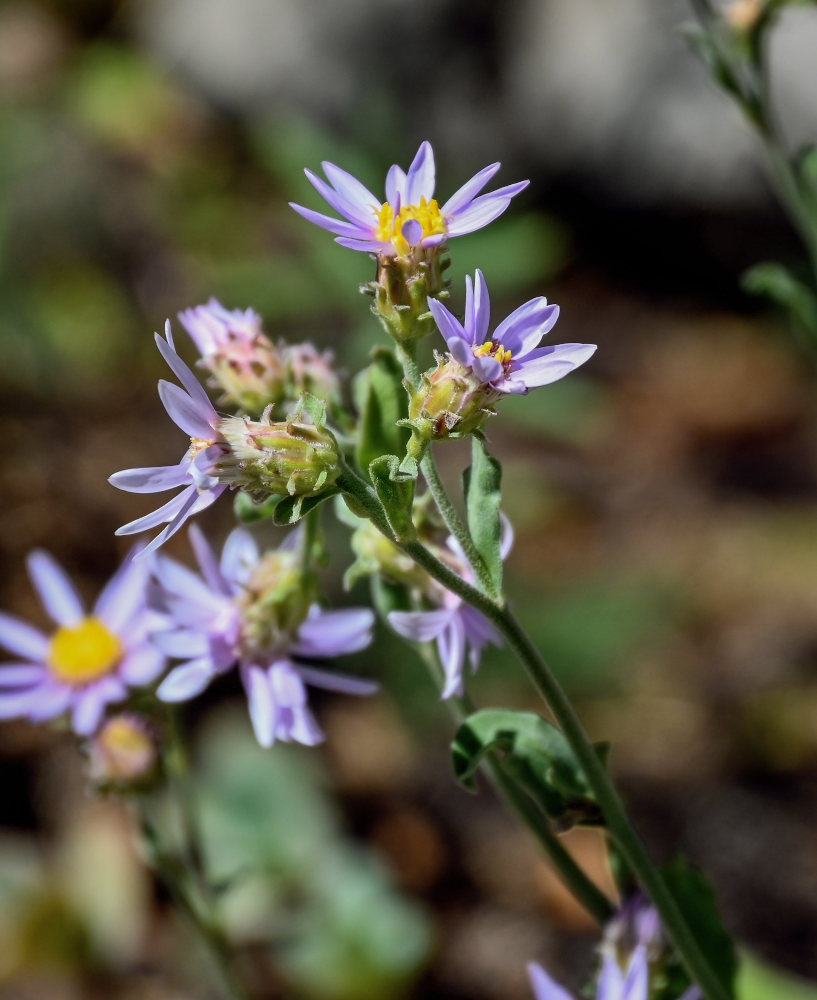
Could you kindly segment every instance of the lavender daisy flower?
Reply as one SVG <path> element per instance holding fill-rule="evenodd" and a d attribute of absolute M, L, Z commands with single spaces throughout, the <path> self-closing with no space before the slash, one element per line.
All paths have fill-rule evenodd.
<path fill-rule="evenodd" d="M 559 306 L 549 304 L 544 297 L 535 298 L 522 305 L 501 322 L 489 337 L 490 305 L 487 285 L 481 271 L 477 270 L 473 286 L 470 276 L 466 276 L 466 305 L 463 325 L 440 301 L 429 299 L 428 305 L 455 361 L 465 368 L 471 369 L 479 382 L 489 385 L 499 393 L 525 394 L 532 388 L 548 384 L 562 378 L 589 359 L 596 350 L 596 345 L 572 344 L 538 347 L 540 340 L 554 327 L 559 315 Z"/>
<path fill-rule="evenodd" d="M 464 672 L 466 652 L 473 672 L 478 668 L 482 653 L 486 645 L 502 646 L 502 639 L 495 627 L 483 614 L 466 603 L 457 595 L 440 587 L 436 594 L 440 607 L 434 610 L 409 612 L 393 611 L 388 614 L 389 623 L 402 637 L 418 642 L 436 641 L 445 679 L 441 699 L 464 695 Z M 473 583 L 473 575 L 464 553 L 456 540 L 452 536 L 447 542 L 455 558 L 456 570 L 467 582 Z M 513 532 L 509 521 L 503 515 L 500 548 L 503 561 L 513 545 Z M 446 561 L 452 561 L 448 553 Z"/>
<path fill-rule="evenodd" d="M 486 226 L 506 210 L 512 198 L 528 185 L 527 179 L 480 196 L 482 190 L 500 168 L 500 163 L 491 164 L 477 173 L 440 206 L 434 196 L 436 178 L 434 156 L 430 142 L 422 143 L 407 173 L 394 164 L 388 172 L 385 185 L 386 200 L 382 201 L 350 174 L 328 161 L 322 164 L 329 185 L 307 169 L 305 173 L 311 184 L 330 206 L 342 216 L 342 221 L 290 202 L 292 208 L 309 221 L 336 234 L 336 242 L 349 248 L 391 256 L 406 256 L 415 248 L 441 246 L 447 238 L 464 235 Z"/>
<path fill-rule="evenodd" d="M 201 693 L 213 679 L 237 666 L 247 694 L 251 719 L 258 742 L 266 748 L 278 740 L 314 745 L 324 738 L 307 702 L 307 685 L 355 695 L 371 695 L 378 687 L 374 683 L 325 671 L 305 664 L 301 660 L 324 659 L 359 651 L 370 643 L 374 614 L 367 608 L 326 611 L 313 602 L 299 568 L 298 532 L 293 532 L 277 551 L 261 555 L 253 538 L 245 529 L 236 529 L 228 536 L 220 560 L 198 528 L 192 527 L 189 534 L 201 573 L 200 577 L 171 559 L 162 557 L 156 560 L 155 575 L 159 585 L 155 606 L 167 612 L 176 627 L 153 635 L 154 642 L 168 655 L 185 661 L 169 672 L 157 691 L 160 699 L 169 702 L 185 701 Z"/>
<path fill-rule="evenodd" d="M 161 524 L 167 524 L 145 549 L 144 553 L 152 552 L 178 531 L 188 518 L 211 505 L 226 488 L 226 484 L 220 482 L 216 474 L 218 460 L 226 454 L 227 449 L 219 430 L 219 416 L 195 375 L 176 353 L 168 320 L 165 329 L 165 338 L 155 334 L 156 343 L 162 356 L 181 383 L 182 387 L 164 380 L 158 382 L 160 398 L 173 422 L 190 437 L 191 445 L 178 465 L 129 469 L 116 473 L 108 480 L 116 487 L 134 493 L 154 493 L 182 487 L 181 492 L 153 512 L 120 527 L 115 534 L 128 535 L 151 529 Z"/>
<path fill-rule="evenodd" d="M 19 658 L 16 662 L 0 665 L 0 718 L 26 718 L 37 723 L 70 712 L 72 729 L 81 737 L 95 733 L 107 705 L 124 700 L 130 687 L 151 683 L 163 670 L 166 657 L 149 642 L 147 634 L 165 621 L 145 606 L 145 592 L 150 570 L 150 560 L 136 559 L 134 549 L 101 593 L 90 616 L 86 613 L 81 598 L 62 568 L 46 552 L 37 550 L 28 555 L 28 573 L 45 609 L 57 627 L 49 635 L 11 615 L 0 613 L 0 645 Z"/>

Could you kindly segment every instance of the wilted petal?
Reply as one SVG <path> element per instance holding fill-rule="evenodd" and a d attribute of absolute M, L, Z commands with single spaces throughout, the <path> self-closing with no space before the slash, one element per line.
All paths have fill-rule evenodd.
<path fill-rule="evenodd" d="M 28 572 L 45 609 L 54 621 L 63 626 L 77 625 L 84 616 L 83 604 L 72 582 L 60 565 L 44 550 L 35 550 L 29 554 L 27 561 Z"/>

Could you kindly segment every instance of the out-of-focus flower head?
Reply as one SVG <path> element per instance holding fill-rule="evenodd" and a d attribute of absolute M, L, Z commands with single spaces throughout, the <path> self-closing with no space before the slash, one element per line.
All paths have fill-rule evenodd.
<path fill-rule="evenodd" d="M 605 956 L 597 984 L 596 1000 L 648 1000 L 649 981 L 646 955 L 643 948 L 639 948 L 632 956 L 625 972 L 611 956 Z M 570 993 L 553 980 L 539 964 L 532 964 L 527 967 L 536 1000 L 574 1000 Z M 693 1000 L 690 996 L 684 1000 Z"/>
<path fill-rule="evenodd" d="M 487 194 L 479 194 L 500 168 L 500 163 L 491 164 L 477 173 L 440 206 L 435 196 L 436 173 L 433 149 L 428 141 L 421 144 L 407 173 L 394 164 L 388 172 L 385 185 L 386 200 L 381 200 L 350 174 L 328 161 L 322 164 L 328 184 L 307 169 L 306 176 L 321 196 L 344 220 L 336 219 L 291 202 L 291 207 L 307 220 L 336 234 L 336 242 L 348 247 L 385 256 L 409 256 L 415 249 L 441 246 L 448 238 L 463 235 L 484 227 L 504 212 L 513 197 L 529 185 L 527 180 L 503 187 Z"/>
<path fill-rule="evenodd" d="M 156 769 L 158 754 L 157 742 L 151 725 L 147 719 L 133 713 L 119 713 L 108 718 L 90 741 L 88 746 L 90 778 L 98 787 L 115 789 L 130 788 L 148 781 Z"/>
<path fill-rule="evenodd" d="M 300 569 L 300 532 L 293 532 L 278 550 L 261 554 L 251 533 L 239 527 L 230 534 L 219 559 L 199 529 L 192 527 L 190 533 L 201 576 L 167 557 L 157 557 L 155 575 L 160 587 L 154 596 L 156 607 L 172 619 L 174 628 L 154 635 L 153 640 L 167 655 L 185 661 L 170 672 L 158 689 L 159 698 L 168 702 L 186 701 L 202 692 L 213 678 L 237 667 L 247 694 L 252 722 L 259 744 L 268 747 L 278 740 L 315 744 L 324 738 L 307 702 L 307 685 L 358 695 L 369 695 L 378 688 L 374 683 L 318 669 L 303 662 L 359 652 L 370 643 L 374 614 L 367 608 L 326 611 L 314 602 L 312 585 Z"/>
<path fill-rule="evenodd" d="M 483 614 L 463 601 L 459 596 L 435 583 L 424 592 L 425 599 L 438 605 L 432 610 L 391 612 L 388 617 L 390 624 L 401 636 L 417 642 L 436 640 L 438 652 L 445 676 L 445 681 L 441 698 L 464 695 L 464 670 L 467 653 L 472 670 L 477 670 L 485 645 L 501 646 L 502 641 L 498 632 Z M 467 582 L 473 582 L 473 574 L 464 553 L 454 537 L 448 539 L 448 550 L 437 550 L 437 555 Z M 509 521 L 503 515 L 500 548 L 502 559 L 506 557 L 513 543 L 513 532 Z"/>
<path fill-rule="evenodd" d="M 179 318 L 201 354 L 200 365 L 210 373 L 210 386 L 222 390 L 221 402 L 231 404 L 252 415 L 260 414 L 266 407 L 281 402 L 285 393 L 286 369 L 282 348 L 272 343 L 262 330 L 262 318 L 253 310 L 228 310 L 212 297 L 207 304 L 196 306 L 179 313 Z"/>
<path fill-rule="evenodd" d="M 219 429 L 221 419 L 195 375 L 176 353 L 169 322 L 165 326 L 165 338 L 154 336 L 160 352 L 182 386 L 161 379 L 158 385 L 160 398 L 173 422 L 190 437 L 190 446 L 178 465 L 128 469 L 114 474 L 108 480 L 116 487 L 133 493 L 155 493 L 181 487 L 181 492 L 151 513 L 126 524 L 116 530 L 118 535 L 134 534 L 165 524 L 165 526 L 146 548 L 145 554 L 155 550 L 180 529 L 188 518 L 211 505 L 226 488 L 226 483 L 219 480 L 218 462 L 229 451 Z"/>
<path fill-rule="evenodd" d="M 135 558 L 132 551 L 98 597 L 90 616 L 71 580 L 55 560 L 43 550 L 30 553 L 27 564 L 31 579 L 45 610 L 56 626 L 49 635 L 11 615 L 0 613 L 0 644 L 19 659 L 0 666 L 0 718 L 25 718 L 38 723 L 70 712 L 71 727 L 78 735 L 87 736 L 96 732 L 107 706 L 126 699 L 129 688 L 149 684 L 162 673 L 166 657 L 149 642 L 149 633 L 166 622 L 161 616 L 147 608 L 145 595 L 150 571 L 150 561 Z"/>
<path fill-rule="evenodd" d="M 287 345 L 283 348 L 286 381 L 285 394 L 287 399 L 297 401 L 304 393 L 308 393 L 330 405 L 338 402 L 340 398 L 340 383 L 332 351 L 319 352 L 309 341 L 304 343 Z"/>

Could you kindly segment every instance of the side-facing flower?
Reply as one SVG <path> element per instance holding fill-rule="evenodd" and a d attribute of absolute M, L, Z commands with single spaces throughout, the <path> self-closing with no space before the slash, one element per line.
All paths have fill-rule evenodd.
<path fill-rule="evenodd" d="M 438 652 L 444 671 L 445 681 L 441 698 L 464 695 L 464 672 L 466 652 L 473 672 L 477 669 L 485 646 L 491 644 L 499 647 L 502 643 L 500 635 L 491 622 L 480 612 L 466 603 L 454 593 L 436 585 L 427 590 L 425 596 L 438 604 L 437 609 L 420 611 L 392 611 L 388 617 L 389 623 L 402 637 L 419 642 L 436 640 Z M 448 551 L 439 555 L 465 580 L 473 583 L 473 575 L 464 553 L 455 539 L 449 538 Z M 501 557 L 505 558 L 513 545 L 513 533 L 509 520 L 502 516 Z"/>
<path fill-rule="evenodd" d="M 184 661 L 163 680 L 157 695 L 166 702 L 186 701 L 202 692 L 215 677 L 237 667 L 247 694 L 252 722 L 259 744 L 270 747 L 277 739 L 312 745 L 322 740 L 322 733 L 308 705 L 307 685 L 355 695 L 371 695 L 378 687 L 372 682 L 343 676 L 309 666 L 308 662 L 356 652 L 370 644 L 374 614 L 367 608 L 326 611 L 313 601 L 312 588 L 300 570 L 299 533 L 294 531 L 278 550 L 261 554 L 250 533 L 239 527 L 230 534 L 219 559 L 199 529 L 192 527 L 189 533 L 201 576 L 165 556 L 157 558 L 155 573 L 159 585 L 154 604 L 172 619 L 174 628 L 154 634 L 153 640 L 167 655 Z"/>
<path fill-rule="evenodd" d="M 306 176 L 321 196 L 344 220 L 337 219 L 293 203 L 291 207 L 307 220 L 336 234 L 336 242 L 351 248 L 387 256 L 407 256 L 414 248 L 440 246 L 449 238 L 466 234 L 484 227 L 504 212 L 513 197 L 529 185 L 527 180 L 508 185 L 487 194 L 479 194 L 500 168 L 500 163 L 491 164 L 477 173 L 440 206 L 434 196 L 436 179 L 434 156 L 430 143 L 425 141 L 421 145 L 407 173 L 394 164 L 388 172 L 385 184 L 386 200 L 381 200 L 350 174 L 328 161 L 322 164 L 329 185 L 307 169 Z"/>
<path fill-rule="evenodd" d="M 257 415 L 268 406 L 281 402 L 285 394 L 286 364 L 281 345 L 276 346 L 263 332 L 261 317 L 253 310 L 228 310 L 212 297 L 208 303 L 191 308 L 179 313 L 179 318 L 201 354 L 200 365 L 211 375 L 210 386 L 222 390 L 222 402 L 235 405 L 247 413 Z"/>
<path fill-rule="evenodd" d="M 487 285 L 481 271 L 477 269 L 474 283 L 466 275 L 466 303 L 463 324 L 439 301 L 429 299 L 428 305 L 447 344 L 451 357 L 461 366 L 472 371 L 478 382 L 491 388 L 498 394 L 525 394 L 532 388 L 545 385 L 562 378 L 589 359 L 596 350 L 596 345 L 582 344 L 565 344 L 543 347 L 538 346 L 543 336 L 551 330 L 559 317 L 559 306 L 549 304 L 544 297 L 537 297 L 525 303 L 503 320 L 489 336 L 490 304 Z"/>
<path fill-rule="evenodd" d="M 190 446 L 178 465 L 129 469 L 114 474 L 109 480 L 116 487 L 133 493 L 155 493 L 181 487 L 181 492 L 153 512 L 120 527 L 115 534 L 126 535 L 142 532 L 162 524 L 166 525 L 145 549 L 146 553 L 153 551 L 179 530 L 188 518 L 211 505 L 226 488 L 226 483 L 220 482 L 217 474 L 218 462 L 228 451 L 219 429 L 220 418 L 196 376 L 176 353 L 169 322 L 165 326 L 165 338 L 155 334 L 156 343 L 162 356 L 180 382 L 181 386 L 160 379 L 158 386 L 160 398 L 173 422 L 190 437 Z"/>
<path fill-rule="evenodd" d="M 163 670 L 166 657 L 149 642 L 149 633 L 163 624 L 163 618 L 146 607 L 145 593 L 150 571 L 150 560 L 135 559 L 132 551 L 98 597 L 91 614 L 87 614 L 81 598 L 65 572 L 47 552 L 37 550 L 28 555 L 28 571 L 42 604 L 56 626 L 49 635 L 13 616 L 0 612 L 0 645 L 19 658 L 16 662 L 0 665 L 0 718 L 26 718 L 37 723 L 70 712 L 72 729 L 79 735 L 87 736 L 96 731 L 107 705 L 125 700 L 129 687 L 150 684 Z"/>

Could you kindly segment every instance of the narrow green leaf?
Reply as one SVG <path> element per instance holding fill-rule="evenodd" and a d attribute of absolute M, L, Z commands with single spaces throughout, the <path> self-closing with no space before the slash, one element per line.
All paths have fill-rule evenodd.
<path fill-rule="evenodd" d="M 294 524 L 310 511 L 325 501 L 341 492 L 335 487 L 330 487 L 317 495 L 302 495 L 281 497 L 274 508 L 272 516 L 273 523 L 279 526 Z"/>
<path fill-rule="evenodd" d="M 557 821 L 563 830 L 576 824 L 599 825 L 602 821 L 601 813 L 581 768 L 561 731 L 536 714 L 507 710 L 483 710 L 472 715 L 459 727 L 452 744 L 452 761 L 456 779 L 469 790 L 475 790 L 474 774 L 485 754 L 493 748 L 506 754 L 505 765 L 548 816 Z"/>
<path fill-rule="evenodd" d="M 792 274 L 784 265 L 774 262 L 764 262 L 753 267 L 743 274 L 742 286 L 747 292 L 764 295 L 785 308 L 796 322 L 817 337 L 817 298 L 811 288 Z"/>
<path fill-rule="evenodd" d="M 475 546 L 487 567 L 496 595 L 502 592 L 502 561 L 500 547 L 501 464 L 488 453 L 483 440 L 476 436 L 472 436 L 472 464 L 463 475 L 468 527 Z"/>
<path fill-rule="evenodd" d="M 406 429 L 397 426 L 397 422 L 407 416 L 407 393 L 402 383 L 403 375 L 402 368 L 392 352 L 384 348 L 378 348 L 373 352 L 371 364 L 355 379 L 354 394 L 360 416 L 356 456 L 360 469 L 365 471 L 376 458 L 390 454 L 403 456 L 410 433 Z"/>

